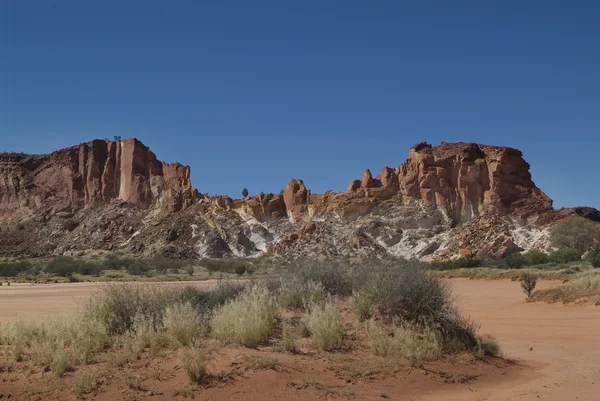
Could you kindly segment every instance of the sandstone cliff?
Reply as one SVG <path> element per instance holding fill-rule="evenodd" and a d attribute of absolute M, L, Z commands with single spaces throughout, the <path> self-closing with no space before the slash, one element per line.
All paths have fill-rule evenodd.
<path fill-rule="evenodd" d="M 313 194 L 301 180 L 291 179 L 282 195 L 266 194 L 235 200 L 225 196 L 211 197 L 200 195 L 191 187 L 189 167 L 160 162 L 148 148 L 134 138 L 120 141 L 94 141 L 43 156 L 0 154 L 0 254 L 12 256 L 80 253 L 93 249 L 115 249 L 149 256 L 159 254 L 171 257 L 257 256 L 271 253 L 315 257 L 366 256 L 389 254 L 400 256 L 439 259 L 486 254 L 501 256 L 517 250 L 537 249 L 550 250 L 550 230 L 555 223 L 576 214 L 600 220 L 600 212 L 590 208 L 552 210 L 552 202 L 533 182 L 527 164 L 518 150 L 470 143 L 443 144 L 434 147 L 424 142 L 413 146 L 406 161 L 395 168 L 385 167 L 375 178 L 368 169 L 360 179 L 352 181 L 345 192 Z"/>
<path fill-rule="evenodd" d="M 142 209 L 146 209 L 153 205 L 159 205 L 168 211 L 178 211 L 190 206 L 194 198 L 194 192 L 191 186 L 189 167 L 178 164 L 168 164 L 158 161 L 153 152 L 136 139 L 114 141 L 97 140 L 42 156 L 34 156 L 7 154 L 0 156 L 0 220 L 17 220 L 40 213 L 51 214 L 60 213 L 69 214 L 86 207 L 100 205 L 115 199 L 122 200 Z"/>

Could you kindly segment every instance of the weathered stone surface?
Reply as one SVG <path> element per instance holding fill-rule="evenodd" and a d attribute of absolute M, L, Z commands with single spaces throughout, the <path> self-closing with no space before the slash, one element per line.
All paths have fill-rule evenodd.
<path fill-rule="evenodd" d="M 127 139 L 114 142 L 110 141 L 96 140 L 42 156 L 0 155 L 0 220 L 16 220 L 39 213 L 41 209 L 47 209 L 51 213 L 71 213 L 85 207 L 103 204 L 114 199 L 123 200 L 139 208 L 145 209 L 156 204 L 170 211 L 178 211 L 190 206 L 194 202 L 195 192 L 191 186 L 189 167 L 178 164 L 168 164 L 158 161 L 153 153 L 137 139 Z"/>
<path fill-rule="evenodd" d="M 93 141 L 43 156 L 0 154 L 0 256 L 16 257 L 82 253 L 91 249 L 112 250 L 144 256 L 195 257 L 257 256 L 271 253 L 316 258 L 378 256 L 388 254 L 410 258 L 439 259 L 484 255 L 502 256 L 515 251 L 532 249 L 551 250 L 550 233 L 553 225 L 576 214 L 600 222 L 600 212 L 592 208 L 552 209 L 552 202 L 532 181 L 528 165 L 518 150 L 470 143 L 441 144 L 435 148 L 425 142 L 413 146 L 406 161 L 396 168 L 385 167 L 375 178 L 368 169 L 360 179 L 352 181 L 345 192 L 312 194 L 301 180 L 290 180 L 282 195 L 261 194 L 243 199 L 198 194 L 191 186 L 189 166 L 161 163 L 150 150 L 134 138 L 121 141 Z"/>

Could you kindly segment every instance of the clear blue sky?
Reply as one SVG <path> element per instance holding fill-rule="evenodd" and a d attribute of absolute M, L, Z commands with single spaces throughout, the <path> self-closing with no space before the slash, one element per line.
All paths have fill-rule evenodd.
<path fill-rule="evenodd" d="M 0 151 L 43 153 L 96 138 L 137 137 L 153 149 L 160 159 L 192 165 L 192 183 L 203 193 L 238 196 L 244 186 L 252 193 L 280 191 L 291 177 L 302 178 L 312 191 L 344 190 L 351 179 L 359 178 L 366 167 L 377 173 L 384 164 L 396 166 L 403 162 L 410 146 L 418 142 L 469 141 L 520 148 L 531 165 L 534 181 L 560 206 L 588 205 L 600 208 L 600 3 L 593 1 L 402 1 L 398 0 L 212 1 L 100 1 L 0 0 Z"/>

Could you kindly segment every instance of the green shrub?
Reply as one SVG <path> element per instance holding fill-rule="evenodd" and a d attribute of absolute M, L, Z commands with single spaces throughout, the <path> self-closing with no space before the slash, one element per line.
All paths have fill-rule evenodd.
<path fill-rule="evenodd" d="M 322 304 L 314 304 L 310 306 L 308 314 L 304 318 L 307 327 L 317 346 L 324 350 L 329 351 L 342 347 L 344 344 L 344 330 L 338 310 L 333 301 L 329 300 Z"/>
<path fill-rule="evenodd" d="M 582 253 L 579 250 L 571 248 L 562 248 L 550 253 L 549 258 L 550 262 L 555 263 L 566 263 L 576 261 L 580 261 Z"/>
<path fill-rule="evenodd" d="M 244 274 L 246 271 L 246 266 L 242 264 L 239 264 L 234 267 L 234 273 L 240 276 Z"/>
<path fill-rule="evenodd" d="M 248 288 L 237 298 L 228 302 L 222 307 L 215 312 L 211 322 L 212 332 L 215 337 L 226 343 L 237 343 L 249 347 L 256 347 L 267 340 L 275 322 L 276 312 L 275 304 L 265 285 L 256 285 Z"/>
<path fill-rule="evenodd" d="M 520 253 L 513 253 L 509 255 L 504 259 L 504 260 L 506 264 L 509 268 L 515 269 L 519 269 L 523 267 L 526 263 L 526 260 L 524 256 Z"/>
<path fill-rule="evenodd" d="M 593 247 L 592 247 L 587 256 L 587 260 L 591 263 L 594 268 L 596 268 L 600 267 L 600 244 L 598 244 Z"/>
<path fill-rule="evenodd" d="M 20 274 L 24 274 L 29 271 L 33 267 L 29 261 L 20 261 L 18 262 L 4 262 L 0 263 L 0 277 L 15 277 Z"/>
<path fill-rule="evenodd" d="M 543 252 L 535 250 L 530 250 L 523 255 L 525 259 L 527 265 L 538 265 L 545 264 L 549 262 L 549 258 L 547 254 Z"/>

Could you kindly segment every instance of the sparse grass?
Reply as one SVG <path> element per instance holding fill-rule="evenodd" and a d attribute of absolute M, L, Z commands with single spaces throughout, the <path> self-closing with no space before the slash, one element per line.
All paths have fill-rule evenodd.
<path fill-rule="evenodd" d="M 400 325 L 386 326 L 370 321 L 368 324 L 368 328 L 372 351 L 376 356 L 391 357 L 397 357 L 409 360 L 413 366 L 419 366 L 423 361 L 437 359 L 441 356 L 442 350 L 442 345 L 440 335 L 430 328 L 426 327 L 419 327 L 408 325 Z"/>
<path fill-rule="evenodd" d="M 600 275 L 593 274 L 589 274 L 569 281 L 559 286 L 547 289 L 535 291 L 530 299 L 533 301 L 543 301 L 551 303 L 561 301 L 565 303 L 573 302 L 583 298 L 594 297 L 600 295 Z"/>
<path fill-rule="evenodd" d="M 206 365 L 208 359 L 207 350 L 200 348 L 185 348 L 180 351 L 180 359 L 183 365 L 185 371 L 192 385 L 193 384 L 202 384 L 205 380 L 207 376 Z"/>
<path fill-rule="evenodd" d="M 97 372 L 90 370 L 82 370 L 77 372 L 75 376 L 74 382 L 74 392 L 77 397 L 81 399 L 87 394 L 94 392 L 98 388 L 99 384 L 99 378 Z"/>
<path fill-rule="evenodd" d="M 278 359 L 272 357 L 264 356 L 250 355 L 245 358 L 247 367 L 254 370 L 276 370 L 280 367 L 280 363 Z"/>
<path fill-rule="evenodd" d="M 50 369 L 57 377 L 61 377 L 66 371 L 72 368 L 72 365 L 70 360 L 70 356 L 64 348 L 58 347 L 55 351 L 52 357 L 50 364 Z"/>
<path fill-rule="evenodd" d="M 340 348 L 344 346 L 344 339 L 345 335 L 339 312 L 334 302 L 330 299 L 323 304 L 314 304 L 310 306 L 308 313 L 305 317 L 305 323 L 316 345 L 322 349 L 328 351 Z"/>
<path fill-rule="evenodd" d="M 125 381 L 128 388 L 139 391 L 143 389 L 142 385 L 142 381 L 141 377 L 137 375 L 132 375 L 134 376 L 126 376 Z"/>
<path fill-rule="evenodd" d="M 237 343 L 249 347 L 256 347 L 267 340 L 274 325 L 277 312 L 274 301 L 265 285 L 257 285 L 248 288 L 237 298 L 227 303 L 215 312 L 211 322 L 212 333 L 218 339 L 226 343 Z"/>
<path fill-rule="evenodd" d="M 570 279 L 586 273 L 592 267 L 588 262 L 580 261 L 581 262 L 563 263 L 551 263 L 544 265 L 533 266 L 521 269 L 504 269 L 493 267 L 464 268 L 451 270 L 430 271 L 433 276 L 441 277 L 469 278 L 480 279 L 513 279 L 517 280 L 527 273 L 537 275 L 540 279 L 547 280 L 561 280 Z M 596 274 L 600 275 L 600 271 Z"/>

